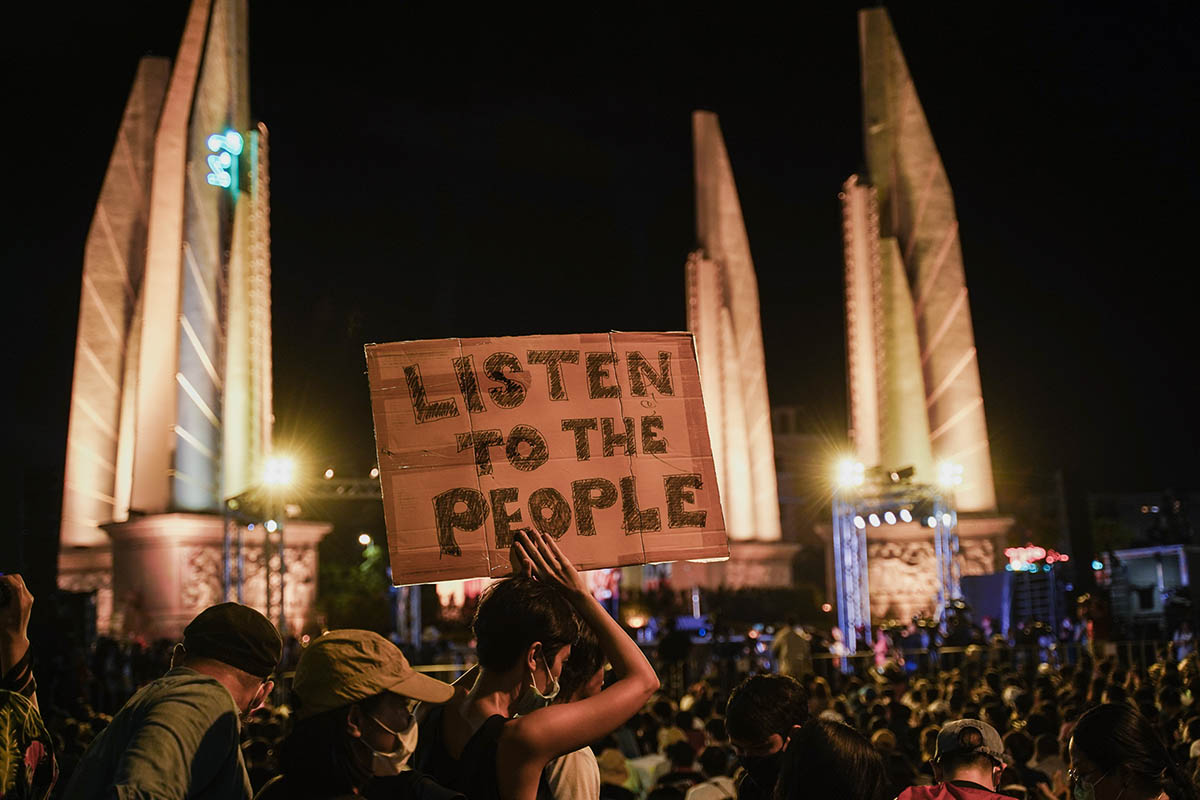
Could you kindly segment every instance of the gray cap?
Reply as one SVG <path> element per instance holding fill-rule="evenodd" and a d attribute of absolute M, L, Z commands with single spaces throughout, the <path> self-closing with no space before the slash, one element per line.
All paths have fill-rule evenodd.
<path fill-rule="evenodd" d="M 938 733 L 934 761 L 939 761 L 950 756 L 973 753 L 984 754 L 1003 765 L 1006 761 L 1004 745 L 997 731 L 987 723 L 977 719 L 961 719 L 947 722 Z"/>

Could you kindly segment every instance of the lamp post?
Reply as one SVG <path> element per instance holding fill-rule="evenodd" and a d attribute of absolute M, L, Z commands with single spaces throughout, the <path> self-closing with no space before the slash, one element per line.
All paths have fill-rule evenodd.
<path fill-rule="evenodd" d="M 286 491 L 294 486 L 296 470 L 295 460 L 285 454 L 269 457 L 264 464 L 262 487 L 265 494 L 267 519 L 264 525 L 264 536 L 263 555 L 265 602 L 268 618 L 276 621 L 280 635 L 286 635 L 286 566 L 284 546 L 284 530 L 287 513 L 285 499 Z M 274 615 L 272 591 L 272 562 L 278 558 L 279 589 L 278 594 L 278 614 Z"/>

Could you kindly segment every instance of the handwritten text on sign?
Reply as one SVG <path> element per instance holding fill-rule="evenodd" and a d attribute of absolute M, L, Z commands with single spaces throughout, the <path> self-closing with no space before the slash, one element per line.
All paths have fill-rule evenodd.
<path fill-rule="evenodd" d="M 519 529 L 536 529 L 555 538 L 581 569 L 686 559 L 723 558 L 728 552 L 692 339 L 688 333 L 613 333 L 577 335 L 435 340 L 368 345 L 366 350 L 393 579 L 398 584 L 505 574 L 510 570 L 507 551 Z"/>

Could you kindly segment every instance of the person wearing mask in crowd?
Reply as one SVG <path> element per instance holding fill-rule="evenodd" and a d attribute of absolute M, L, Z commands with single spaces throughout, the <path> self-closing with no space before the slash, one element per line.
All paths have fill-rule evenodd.
<path fill-rule="evenodd" d="M 0 752 L 9 757 L 9 768 L 0 773 L 0 797 L 15 800 L 41 800 L 48 797 L 57 779 L 58 772 L 50 735 L 45 726 L 38 706 L 35 681 L 32 668 L 32 650 L 28 637 L 28 627 L 34 599 L 20 574 L 0 574 Z"/>
<path fill-rule="evenodd" d="M 191 800 L 251 798 L 251 787 L 239 745 L 242 717 L 261 705 L 274 687 L 271 677 L 282 655 L 282 641 L 274 626 L 257 610 L 235 603 L 224 603 L 206 608 L 184 628 L 182 644 L 176 644 L 169 672 L 136 692 L 98 736 L 81 759 L 63 797 L 67 800 L 122 797 L 187 798 Z"/>
<path fill-rule="evenodd" d="M 780 773 L 773 800 L 806 800 L 810 798 L 831 798 L 835 800 L 888 800 L 887 779 L 882 757 L 867 739 L 848 725 L 825 719 L 811 719 L 792 734 L 784 752 Z"/>
<path fill-rule="evenodd" d="M 553 796 L 543 772 L 550 760 L 584 746 L 613 731 L 640 709 L 659 688 L 659 679 L 639 647 L 593 598 L 585 581 L 551 538 L 542 534 L 520 531 L 512 546 L 512 556 L 520 566 L 520 575 L 494 583 L 479 599 L 473 625 L 480 671 L 470 690 L 461 689 L 447 705 L 434 708 L 422 722 L 422 735 L 415 765 L 440 782 L 463 792 L 471 800 L 526 800 Z M 576 702 L 550 705 L 559 692 L 558 680 L 580 630 L 576 613 L 594 632 L 617 680 L 596 695 Z"/>
<path fill-rule="evenodd" d="M 1104 704 L 1085 712 L 1075 725 L 1069 745 L 1071 800 L 1153 800 L 1164 797 L 1170 800 L 1196 800 L 1196 790 L 1190 778 L 1174 760 L 1152 722 L 1127 704 Z"/>
<path fill-rule="evenodd" d="M 1004 745 L 995 729 L 985 722 L 975 719 L 960 719 L 946 723 L 939 732 L 933 763 L 935 783 L 931 785 L 912 786 L 901 792 L 897 800 L 992 800 L 1003 797 L 997 791 L 1005 765 Z"/>
<path fill-rule="evenodd" d="M 255 800 L 327 800 L 365 794 L 404 800 L 450 800 L 460 796 L 437 785 L 434 781 L 406 767 L 418 739 L 418 729 L 411 712 L 415 702 L 444 703 L 454 694 L 452 686 L 414 671 L 400 649 L 375 632 L 350 629 L 330 631 L 314 640 L 301 655 L 293 677 L 294 725 L 282 745 L 279 774 L 261 789 Z M 381 786 L 368 788 L 374 776 L 380 779 Z"/>
<path fill-rule="evenodd" d="M 604 656 L 596 637 L 590 628 L 583 628 L 575 642 L 559 676 L 559 694 L 554 703 L 577 702 L 596 695 L 603 689 L 604 671 Z M 596 755 L 589 746 L 583 747 L 554 759 L 546 767 L 546 778 L 555 800 L 596 800 L 600 791 L 600 773 Z"/>
<path fill-rule="evenodd" d="M 732 800 L 736 795 L 736 787 L 733 780 L 728 774 L 731 761 L 731 754 L 726 748 L 719 746 L 709 746 L 701 753 L 699 759 L 700 770 L 704 780 L 688 789 L 684 800 Z"/>
<path fill-rule="evenodd" d="M 773 794 L 786 742 L 793 729 L 808 721 L 808 695 L 803 686 L 792 678 L 778 675 L 760 674 L 748 678 L 731 693 L 726 708 L 726 727 L 731 744 L 744 771 L 737 785 L 737 800 L 769 800 Z"/>

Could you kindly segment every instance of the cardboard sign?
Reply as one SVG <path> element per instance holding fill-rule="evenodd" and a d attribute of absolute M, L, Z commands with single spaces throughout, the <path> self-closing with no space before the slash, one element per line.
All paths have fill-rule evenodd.
<path fill-rule="evenodd" d="M 721 559 L 729 556 L 692 335 L 688 333 L 615 333 L 431 340 L 365 346 L 393 580 L 398 585 L 477 577 L 499 577 L 510 573 L 508 551 L 516 531 L 534 528 L 554 537 L 580 570 L 689 559 Z"/>

